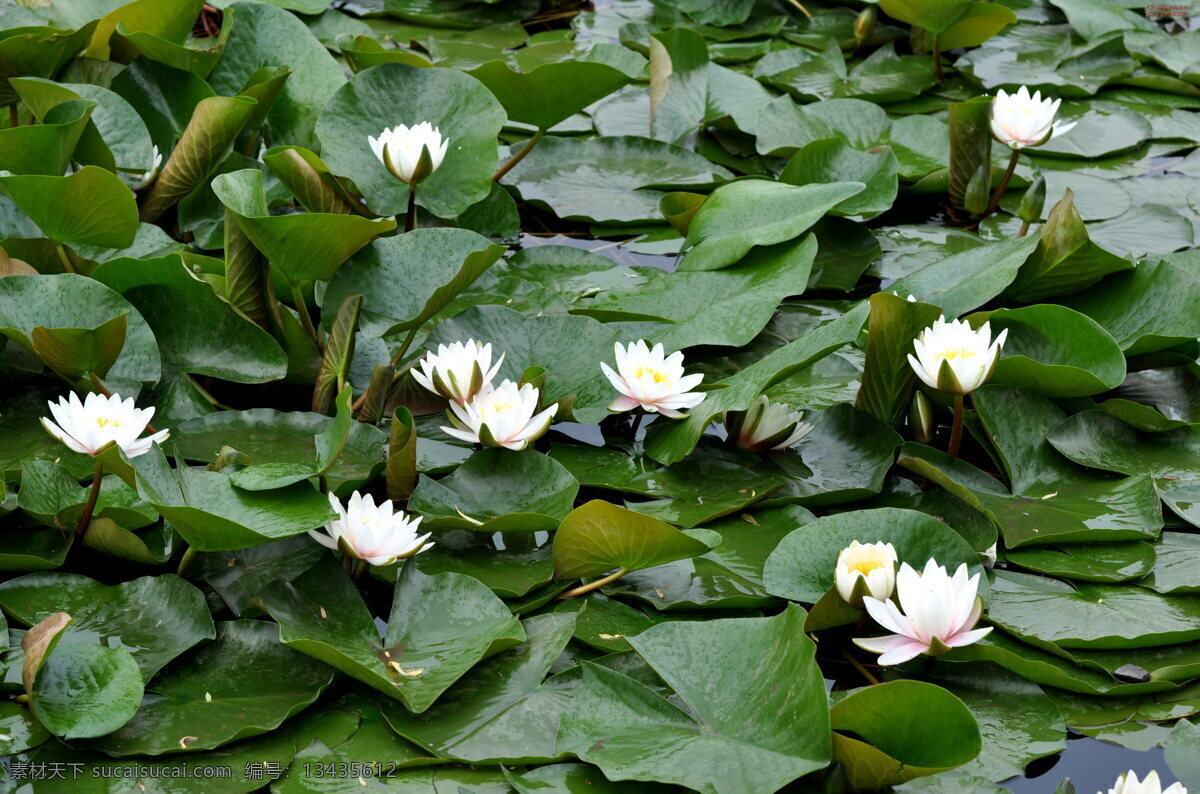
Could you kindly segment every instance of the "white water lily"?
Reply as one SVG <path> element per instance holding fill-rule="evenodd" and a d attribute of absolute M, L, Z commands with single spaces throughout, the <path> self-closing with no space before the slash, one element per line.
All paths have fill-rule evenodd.
<path fill-rule="evenodd" d="M 154 444 L 165 440 L 169 434 L 168 430 L 159 431 L 145 438 L 139 438 L 154 414 L 155 408 L 137 409 L 133 397 L 123 400 L 116 393 L 108 397 L 90 392 L 82 402 L 73 391 L 68 398 L 60 398 L 59 403 L 49 402 L 50 411 L 55 421 L 47 417 L 41 419 L 43 426 L 54 436 L 75 452 L 94 455 L 111 442 L 115 442 L 128 458 L 132 458 L 144 454 Z"/>
<path fill-rule="evenodd" d="M 1075 126 L 1075 122 L 1063 123 L 1054 121 L 1062 100 L 1042 99 L 1040 91 L 1030 96 L 1027 87 L 1023 86 L 1014 94 L 1008 94 L 1002 89 L 998 91 L 991 108 L 991 132 L 998 141 L 1015 150 L 1042 145 L 1051 139 L 1065 133 Z"/>
<path fill-rule="evenodd" d="M 992 343 L 990 325 L 987 321 L 976 331 L 964 320 L 947 321 L 941 316 L 934 324 L 921 332 L 914 341 L 915 356 L 908 354 L 908 360 L 913 370 L 926 385 L 953 395 L 969 394 L 984 384 L 991 375 L 1000 356 L 1001 349 L 1007 336 L 1007 329 L 1003 330 Z"/>
<path fill-rule="evenodd" d="M 423 181 L 440 166 L 448 149 L 449 139 L 443 139 L 439 130 L 426 121 L 409 127 L 400 124 L 393 128 L 385 128 L 378 138 L 368 136 L 370 147 L 380 161 L 392 175 L 410 185 Z M 422 164 L 423 151 L 428 151 L 428 163 Z"/>
<path fill-rule="evenodd" d="M 499 386 L 487 385 L 466 404 L 450 403 L 452 418 L 459 427 L 442 427 L 443 431 L 459 439 L 492 447 L 498 446 L 513 450 L 521 450 L 545 433 L 558 409 L 557 402 L 538 414 L 539 390 L 530 384 L 519 386 L 511 380 L 504 380 Z"/>
<path fill-rule="evenodd" d="M 835 583 L 837 591 L 844 601 L 861 608 L 863 597 L 867 595 L 882 601 L 890 598 L 895 588 L 896 576 L 897 552 L 891 543 L 878 542 L 862 544 L 855 540 L 838 554 L 835 569 Z"/>
<path fill-rule="evenodd" d="M 363 495 L 356 491 L 350 497 L 345 508 L 334 494 L 328 494 L 330 505 L 338 517 L 325 524 L 324 531 L 310 530 L 309 535 L 320 544 L 376 566 L 388 565 L 397 560 L 407 558 L 434 545 L 426 541 L 431 534 L 418 535 L 417 530 L 422 520 L 420 516 L 411 517 L 401 510 L 394 510 L 391 500 L 383 500 L 377 506 L 371 494 Z"/>
<path fill-rule="evenodd" d="M 770 402 L 765 395 L 760 395 L 746 411 L 726 413 L 725 424 L 729 439 L 738 446 L 749 451 L 782 450 L 795 445 L 813 430 L 813 425 L 802 422 L 805 412 L 791 410 L 783 404 Z"/>
<path fill-rule="evenodd" d="M 1135 771 L 1131 770 L 1119 776 L 1114 785 L 1109 789 L 1108 794 L 1187 794 L 1187 789 L 1178 781 L 1163 790 L 1160 779 L 1156 770 L 1151 770 L 1141 782 Z"/>
<path fill-rule="evenodd" d="M 160 152 L 157 146 L 152 146 L 151 160 L 151 164 L 149 169 L 141 175 L 139 183 L 132 189 L 140 190 L 150 185 L 157 176 L 163 162 L 163 156 Z"/>
<path fill-rule="evenodd" d="M 439 344 L 436 353 L 430 351 L 420 363 L 421 372 L 414 368 L 412 372 L 413 378 L 426 389 L 460 404 L 466 404 L 487 385 L 491 383 L 504 360 L 504 354 L 492 365 L 492 348 L 491 343 L 480 345 L 473 338 L 464 343 L 457 341 L 448 346 Z"/>
<path fill-rule="evenodd" d="M 923 654 L 938 656 L 955 647 L 962 647 L 977 642 L 992 631 L 991 627 L 973 629 L 981 614 L 982 602 L 977 594 L 980 574 L 968 577 L 966 564 L 961 564 L 952 577 L 931 557 L 920 574 L 906 563 L 902 564 L 896 579 L 896 595 L 903 613 L 892 600 L 882 600 L 867 596 L 863 598 L 864 607 L 874 620 L 893 634 L 888 636 L 872 638 L 855 638 L 855 644 L 868 651 L 881 654 L 877 663 L 884 665 L 897 665 Z"/>
<path fill-rule="evenodd" d="M 669 418 L 683 418 L 683 410 L 697 407 L 705 398 L 705 394 L 689 391 L 703 380 L 703 374 L 684 375 L 682 352 L 676 352 L 667 357 L 662 344 L 657 344 L 651 349 L 643 339 L 624 347 L 619 342 L 614 345 L 617 368 L 615 372 L 605 363 L 601 363 L 601 369 L 620 395 L 609 406 L 609 411 L 620 412 L 640 408 L 648 412 L 661 414 Z"/>

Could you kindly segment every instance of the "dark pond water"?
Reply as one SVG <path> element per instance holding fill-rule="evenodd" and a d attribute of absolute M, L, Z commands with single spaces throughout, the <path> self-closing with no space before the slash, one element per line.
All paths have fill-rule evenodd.
<path fill-rule="evenodd" d="M 1001 783 L 1015 794 L 1051 794 L 1062 779 L 1070 778 L 1076 787 L 1077 794 L 1107 793 L 1118 775 L 1133 769 L 1141 778 L 1152 770 L 1157 770 L 1164 787 L 1177 780 L 1166 767 L 1163 750 L 1159 747 L 1148 751 L 1136 751 L 1086 737 L 1069 740 L 1067 750 L 1044 763 L 1040 770 L 1028 769 L 1029 776 L 1011 779 Z M 1046 765 L 1051 760 L 1055 761 L 1048 769 Z"/>

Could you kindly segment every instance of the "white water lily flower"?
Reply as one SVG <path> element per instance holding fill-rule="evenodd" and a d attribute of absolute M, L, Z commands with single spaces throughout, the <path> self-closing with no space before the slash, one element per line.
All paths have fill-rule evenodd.
<path fill-rule="evenodd" d="M 165 440 L 169 434 L 168 430 L 159 431 L 145 438 L 139 438 L 154 414 L 155 408 L 137 409 L 133 397 L 123 400 L 116 393 L 108 397 L 95 393 L 89 393 L 82 402 L 73 391 L 68 398 L 60 398 L 59 403 L 49 402 L 50 411 L 56 421 L 51 421 L 47 416 L 41 419 L 43 426 L 54 436 L 75 452 L 94 455 L 111 442 L 115 442 L 129 459 L 148 452 L 152 444 Z"/>
<path fill-rule="evenodd" d="M 351 495 L 345 508 L 333 493 L 328 494 L 330 505 L 338 516 L 326 524 L 323 532 L 311 529 L 308 534 L 323 546 L 340 551 L 348 556 L 376 566 L 388 565 L 397 560 L 407 558 L 434 545 L 426 542 L 431 534 L 418 535 L 417 531 L 422 517 L 411 517 L 401 510 L 394 510 L 391 500 L 383 500 L 376 506 L 371 494 L 363 495 L 356 491 Z"/>
<path fill-rule="evenodd" d="M 423 181 L 440 166 L 448 149 L 449 139 L 443 139 L 439 130 L 426 121 L 409 127 L 400 124 L 393 128 L 385 128 L 378 138 L 368 136 L 369 145 L 376 156 L 392 175 L 410 185 Z M 423 150 L 427 150 L 429 159 L 427 166 L 421 164 Z"/>
<path fill-rule="evenodd" d="M 134 186 L 133 190 L 140 190 L 150 185 L 157 176 L 163 162 L 163 156 L 160 152 L 157 146 L 152 146 L 151 160 L 151 164 L 149 169 L 141 175 L 139 183 Z"/>
<path fill-rule="evenodd" d="M 617 368 L 615 372 L 603 361 L 600 366 L 605 375 L 620 394 L 609 406 L 609 411 L 620 412 L 640 407 L 645 411 L 676 419 L 684 417 L 682 410 L 694 408 L 705 399 L 705 394 L 689 391 L 703 380 L 703 374 L 684 375 L 683 354 L 678 351 L 666 357 L 662 344 L 657 344 L 651 349 L 643 339 L 623 347 L 619 342 L 614 345 Z"/>
<path fill-rule="evenodd" d="M 862 604 L 862 599 L 866 594 L 881 601 L 890 598 L 895 588 L 896 576 L 897 552 L 891 543 L 878 542 L 862 544 L 855 540 L 838 554 L 835 570 L 835 583 L 837 591 L 844 601 L 859 608 Z"/>
<path fill-rule="evenodd" d="M 460 404 L 466 404 L 485 386 L 491 383 L 504 360 L 503 353 L 493 367 L 492 363 L 492 347 L 490 343 L 479 345 L 473 338 L 466 343 L 455 342 L 448 346 L 439 344 L 436 353 L 431 352 L 420 362 L 421 372 L 414 368 L 412 372 L 413 378 L 426 389 Z"/>
<path fill-rule="evenodd" d="M 973 330 L 967 322 L 962 320 L 947 321 L 941 316 L 934 324 L 921 332 L 914 341 L 915 356 L 908 354 L 908 360 L 915 373 L 928 386 L 956 396 L 969 394 L 984 384 L 992 374 L 1007 336 L 1007 329 L 1003 330 L 992 343 L 990 325 L 987 321 L 977 330 Z"/>
<path fill-rule="evenodd" d="M 1031 97 L 1027 88 L 1023 86 L 1014 94 L 1008 94 L 1001 88 L 992 103 L 991 116 L 991 132 L 997 140 L 1015 150 L 1042 145 L 1051 139 L 1065 133 L 1075 126 L 1075 122 L 1055 123 L 1055 118 L 1062 100 L 1041 99 L 1040 90 Z"/>
<path fill-rule="evenodd" d="M 450 409 L 458 427 L 442 427 L 443 431 L 459 439 L 492 447 L 498 446 L 513 450 L 521 450 L 545 433 L 558 409 L 557 402 L 538 414 L 539 390 L 530 384 L 519 386 L 511 380 L 504 380 L 498 387 L 488 384 L 465 405 L 451 402 Z"/>
<path fill-rule="evenodd" d="M 863 598 L 864 607 L 874 620 L 893 634 L 888 636 L 872 638 L 855 638 L 855 644 L 868 651 L 881 654 L 877 663 L 884 665 L 897 665 L 923 654 L 938 656 L 955 647 L 961 647 L 975 643 L 991 632 L 993 628 L 973 629 L 981 614 L 982 602 L 977 594 L 980 574 L 968 578 L 966 564 L 961 564 L 952 577 L 931 557 L 920 574 L 906 563 L 902 564 L 896 579 L 896 595 L 903 612 L 891 600 L 882 600 L 867 596 Z"/>
<path fill-rule="evenodd" d="M 760 395 L 746 411 L 726 413 L 725 424 L 729 438 L 738 446 L 749 451 L 782 450 L 792 447 L 814 430 L 812 425 L 801 421 L 804 416 L 804 411 L 793 411 L 783 404 L 770 402 L 765 395 Z"/>
<path fill-rule="evenodd" d="M 1119 776 L 1113 787 L 1109 789 L 1108 794 L 1187 794 L 1187 790 L 1181 783 L 1177 782 L 1163 790 L 1157 771 L 1153 770 L 1148 773 L 1144 779 L 1140 781 L 1135 771 L 1131 770 Z"/>

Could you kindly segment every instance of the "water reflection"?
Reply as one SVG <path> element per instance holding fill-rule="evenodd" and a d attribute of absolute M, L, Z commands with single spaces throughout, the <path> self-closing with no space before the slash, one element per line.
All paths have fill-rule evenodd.
<path fill-rule="evenodd" d="M 1086 737 L 1073 737 L 1064 752 L 1043 760 L 1040 766 L 1036 761 L 1027 772 L 1030 776 L 1010 779 L 1001 784 L 1015 794 L 1050 794 L 1062 779 L 1071 778 L 1078 794 L 1090 794 L 1108 792 L 1117 776 L 1132 769 L 1140 778 L 1152 770 L 1157 770 L 1164 787 L 1177 780 L 1166 766 L 1162 747 L 1146 751 L 1133 750 Z"/>

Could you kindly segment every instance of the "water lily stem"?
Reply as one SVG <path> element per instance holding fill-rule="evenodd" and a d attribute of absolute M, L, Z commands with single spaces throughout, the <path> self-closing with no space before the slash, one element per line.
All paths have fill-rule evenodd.
<path fill-rule="evenodd" d="M 935 76 L 938 83 L 942 83 L 944 79 L 944 74 L 942 62 L 940 40 L 940 36 L 935 35 L 932 42 L 934 66 L 935 70 Z"/>
<path fill-rule="evenodd" d="M 415 327 L 409 330 L 400 347 L 390 360 L 390 366 L 394 368 L 398 367 L 409 351 L 419 329 L 419 327 Z M 358 411 L 367 400 L 370 388 L 368 387 L 351 405 L 352 412 Z M 403 373 L 397 372 L 393 377 L 391 383 L 393 385 L 397 382 Z"/>
<path fill-rule="evenodd" d="M 9 105 L 10 128 L 15 128 L 20 126 L 19 112 L 15 101 Z"/>
<path fill-rule="evenodd" d="M 1013 148 L 1009 163 L 1003 176 L 984 213 L 984 216 L 991 214 L 996 208 L 1000 202 L 1006 190 L 1017 165 L 1020 151 Z"/>
<path fill-rule="evenodd" d="M 855 669 L 860 674 L 872 685 L 877 685 L 881 682 L 856 659 L 850 653 L 845 650 L 841 650 L 840 653 Z"/>
<path fill-rule="evenodd" d="M 1021 238 L 1027 235 L 1029 229 L 1031 224 L 1030 221 L 1023 221 L 1017 235 L 1018 238 Z"/>
<path fill-rule="evenodd" d="M 354 565 L 352 575 L 352 580 L 358 581 L 361 577 L 367 566 L 367 562 L 364 560 L 357 560 Z"/>
<path fill-rule="evenodd" d="M 417 229 L 416 216 L 416 184 L 409 185 L 409 191 L 407 207 L 405 219 L 405 231 L 408 232 Z"/>
<path fill-rule="evenodd" d="M 639 408 L 635 414 L 635 418 L 632 427 L 631 437 L 636 440 L 639 431 L 646 415 L 645 411 Z"/>
<path fill-rule="evenodd" d="M 961 442 L 963 429 L 964 411 L 964 403 L 965 399 L 963 395 L 956 395 L 954 398 L 954 409 L 950 439 L 947 449 L 948 454 L 957 458 Z"/>
<path fill-rule="evenodd" d="M 76 273 L 76 269 L 71 261 L 69 256 L 61 242 L 55 245 L 57 253 L 66 273 Z"/>
<path fill-rule="evenodd" d="M 186 577 L 189 571 L 197 552 L 195 547 L 189 545 L 184 552 L 177 567 L 177 575 L 182 578 Z"/>
<path fill-rule="evenodd" d="M 322 351 L 323 349 L 318 332 L 313 322 L 303 295 L 303 292 L 299 285 L 293 284 L 291 289 L 296 308 L 303 328 L 307 334 L 312 340 L 318 351 Z"/>
<path fill-rule="evenodd" d="M 82 535 L 88 527 L 97 503 L 101 488 L 103 476 L 103 464 L 97 461 L 94 472 L 93 479 L 86 504 L 75 529 L 75 535 Z"/>
<path fill-rule="evenodd" d="M 593 581 L 571 589 L 557 596 L 557 600 L 563 600 L 582 595 L 602 587 L 615 581 L 629 572 L 623 567 L 612 573 Z"/>
<path fill-rule="evenodd" d="M 805 6 L 801 4 L 798 0 L 789 0 L 789 2 L 803 13 L 807 18 L 812 19 L 812 15 Z"/>
<path fill-rule="evenodd" d="M 494 173 L 492 181 L 497 182 L 502 178 L 523 159 L 535 147 L 545 134 L 545 129 L 538 129 L 534 134 L 522 147 L 522 148 Z"/>

